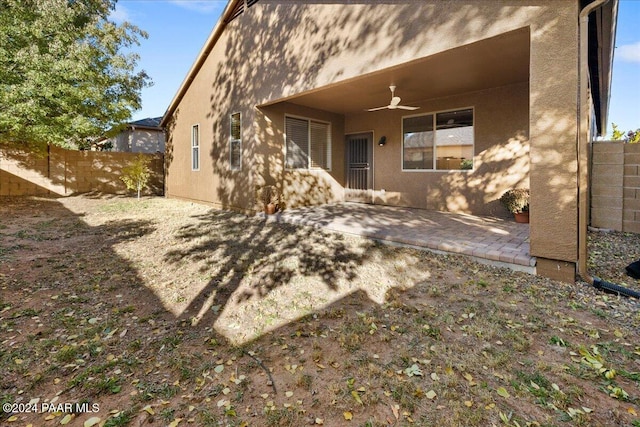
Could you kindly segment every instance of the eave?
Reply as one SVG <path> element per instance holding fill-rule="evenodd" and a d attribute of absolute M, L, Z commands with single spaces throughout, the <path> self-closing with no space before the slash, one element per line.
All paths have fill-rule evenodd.
<path fill-rule="evenodd" d="M 238 7 L 240 3 L 245 3 L 245 0 L 229 0 L 225 8 L 216 25 L 209 36 L 204 45 L 172 100 L 163 117 L 160 123 L 160 127 L 165 128 L 169 120 L 175 111 L 198 73 L 204 64 L 208 56 L 211 52 L 222 34 L 227 24 L 237 15 Z"/>

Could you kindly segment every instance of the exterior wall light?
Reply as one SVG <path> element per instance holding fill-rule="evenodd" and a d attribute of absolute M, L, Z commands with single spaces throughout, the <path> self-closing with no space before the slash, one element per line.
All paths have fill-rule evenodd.
<path fill-rule="evenodd" d="M 378 144 L 378 145 L 382 147 L 383 146 L 386 144 L 386 136 L 382 136 L 379 141 Z"/>

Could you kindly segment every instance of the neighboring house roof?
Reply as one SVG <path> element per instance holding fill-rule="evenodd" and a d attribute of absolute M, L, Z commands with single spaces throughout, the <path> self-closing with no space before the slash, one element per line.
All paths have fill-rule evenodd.
<path fill-rule="evenodd" d="M 163 131 L 163 129 L 160 125 L 163 117 L 156 117 L 154 118 L 147 118 L 127 123 L 120 131 L 120 133 L 126 130 L 148 130 Z M 91 143 L 97 145 L 101 145 L 114 138 L 116 135 L 108 136 L 103 136 L 105 135 L 99 137 Z"/>
<path fill-rule="evenodd" d="M 152 129 L 161 130 L 160 124 L 163 117 L 158 117 L 154 118 L 147 118 L 127 123 L 127 128 L 140 129 L 138 128 Z"/>

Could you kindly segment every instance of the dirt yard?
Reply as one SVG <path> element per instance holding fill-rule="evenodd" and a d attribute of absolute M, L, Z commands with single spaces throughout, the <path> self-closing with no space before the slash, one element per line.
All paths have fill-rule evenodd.
<path fill-rule="evenodd" d="M 0 424 L 11 426 L 291 426 L 314 425 L 339 426 L 640 426 L 640 317 L 638 301 L 601 293 L 583 283 L 567 284 L 474 263 L 466 258 L 385 246 L 367 240 L 271 222 L 177 200 L 79 196 L 60 199 L 0 197 L 0 395 L 3 405 Z M 624 267 L 640 257 L 640 235 L 593 232 L 590 237 L 590 269 L 602 278 L 640 291 L 640 282 L 624 275 Z"/>

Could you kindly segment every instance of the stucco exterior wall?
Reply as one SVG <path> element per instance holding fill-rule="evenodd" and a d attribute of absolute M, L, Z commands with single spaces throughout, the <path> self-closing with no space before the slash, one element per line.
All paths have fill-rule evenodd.
<path fill-rule="evenodd" d="M 374 142 L 384 135 L 388 141 L 381 147 L 374 143 L 374 186 L 376 203 L 504 217 L 510 216 L 499 203 L 498 199 L 507 189 L 517 187 L 529 188 L 529 153 L 528 130 L 529 117 L 528 84 L 522 83 L 468 94 L 430 100 L 420 105 L 420 110 L 413 112 L 402 111 L 358 114 L 346 117 L 346 132 L 374 131 Z M 446 110 L 466 108 L 474 108 L 474 170 L 465 171 L 402 171 L 402 116 L 424 114 Z"/>
<path fill-rule="evenodd" d="M 530 206 L 530 230 L 531 254 L 536 257 L 571 262 L 577 262 L 578 219 L 577 192 L 577 119 L 576 108 L 578 96 L 578 2 L 554 2 L 552 7 L 544 11 L 531 27 L 530 116 L 531 199 Z"/>
<path fill-rule="evenodd" d="M 157 152 L 165 152 L 165 137 L 164 132 L 158 130 L 144 129 L 127 129 L 110 139 L 113 145 L 112 151 L 127 152 L 155 153 Z"/>
<path fill-rule="evenodd" d="M 263 121 L 275 120 L 254 107 L 333 85 L 367 74 L 391 70 L 405 63 L 526 27 L 530 35 L 529 79 L 526 96 L 524 84 L 492 89 L 485 94 L 468 93 L 425 101 L 425 108 L 436 110 L 453 104 L 485 106 L 477 109 L 477 172 L 431 173 L 425 188 L 408 179 L 401 195 L 387 194 L 379 201 L 429 208 L 498 214 L 494 198 L 509 184 L 531 187 L 531 251 L 533 256 L 572 263 L 577 260 L 577 221 L 576 134 L 578 1 L 528 2 L 505 0 L 397 2 L 365 1 L 354 3 L 261 0 L 227 25 L 169 121 L 167 155 L 167 194 L 245 210 L 252 208 L 254 187 L 264 180 L 283 180 L 286 173 L 272 165 L 284 143 L 279 133 Z M 375 160 L 397 165 L 394 171 L 376 167 L 375 188 L 396 189 L 403 185 L 398 157 L 398 133 L 380 122 L 377 131 L 397 136 L 384 147 L 375 149 Z M 231 170 L 228 163 L 229 113 L 242 112 L 243 163 L 240 171 Z M 499 170 L 490 160 L 502 156 L 504 165 L 512 167 L 520 157 L 529 169 L 528 180 L 523 173 L 504 173 L 497 185 L 481 181 Z M 200 124 L 201 170 L 190 171 L 190 126 Z M 345 132 L 374 129 L 365 118 L 344 116 Z M 336 170 L 329 174 L 338 186 L 344 184 Z M 502 113 L 512 111 L 515 122 L 510 124 Z M 499 104 L 502 95 L 511 102 Z M 529 160 L 523 154 L 528 148 Z"/>
<path fill-rule="evenodd" d="M 266 134 L 273 135 L 275 144 L 261 144 L 258 148 L 258 158 L 269 160 L 258 164 L 258 170 L 254 169 L 256 180 L 256 185 L 275 185 L 282 191 L 284 206 L 288 208 L 337 202 L 343 200 L 344 190 L 344 173 L 345 169 L 344 138 L 345 133 L 344 119 L 342 115 L 292 104 L 286 102 L 259 109 L 258 128 L 263 130 Z M 331 133 L 331 170 L 313 169 L 308 170 L 300 169 L 291 170 L 285 168 L 285 128 L 284 123 L 286 115 L 330 123 Z"/>

